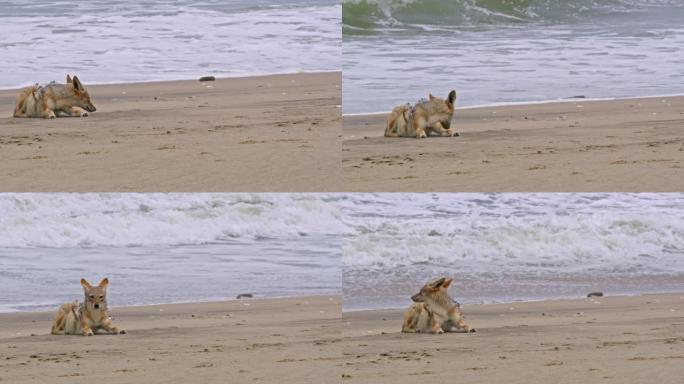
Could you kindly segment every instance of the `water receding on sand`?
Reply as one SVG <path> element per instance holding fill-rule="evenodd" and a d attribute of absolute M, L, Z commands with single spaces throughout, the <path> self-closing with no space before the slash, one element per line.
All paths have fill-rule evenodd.
<path fill-rule="evenodd" d="M 386 111 L 394 106 L 426 97 L 428 92 L 444 97 L 452 88 L 459 91 L 458 105 L 467 106 L 509 102 L 525 102 L 561 99 L 577 96 L 591 98 L 630 97 L 684 93 L 684 86 L 681 80 L 684 75 L 684 29 L 681 24 L 684 13 L 684 3 L 666 0 L 612 0 L 608 1 L 576 0 L 571 1 L 539 0 L 512 2 L 473 0 L 420 0 L 404 1 L 382 0 L 343 0 L 343 102 L 345 114 Z"/>
<path fill-rule="evenodd" d="M 9 0 L 0 3 L 0 88 L 10 88 L 36 82 L 62 81 L 67 73 L 78 74 L 86 84 L 101 83 L 142 82 L 165 80 L 196 79 L 203 75 L 226 77 L 284 73 L 340 70 L 340 4 L 332 0 L 290 0 L 246 1 L 171 0 L 151 2 L 126 1 L 64 1 L 57 3 L 45 0 L 30 1 Z"/>
<path fill-rule="evenodd" d="M 251 293 L 256 298 L 266 298 L 340 293 L 340 224 L 338 207 L 328 201 L 331 196 L 263 194 L 23 194 L 19 195 L 0 195 L 0 266 L 0 292 L 0 312 L 52 309 L 57 303 L 83 298 L 79 280 L 83 277 L 95 282 L 104 277 L 110 278 L 110 304 L 115 306 L 234 299 L 240 293 Z"/>
<path fill-rule="evenodd" d="M 343 244 L 343 278 L 344 308 L 351 309 L 404 306 L 423 283 L 435 277 L 447 275 L 455 277 L 453 292 L 463 302 L 494 302 L 575 297 L 582 297 L 591 291 L 602 290 L 610 294 L 683 291 L 684 285 L 684 195 L 675 194 L 361 194 L 347 197 L 342 204 L 343 218 L 348 227 Z"/>

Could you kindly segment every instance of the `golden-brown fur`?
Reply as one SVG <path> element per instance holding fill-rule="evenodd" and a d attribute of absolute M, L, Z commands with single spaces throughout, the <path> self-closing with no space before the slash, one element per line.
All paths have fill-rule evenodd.
<path fill-rule="evenodd" d="M 108 285 L 108 279 L 104 277 L 97 287 L 90 285 L 85 279 L 81 279 L 81 285 L 84 287 L 85 299 L 82 304 L 78 304 L 78 302 L 63 304 L 58 310 L 54 317 L 51 333 L 57 335 L 66 335 L 64 334 L 91 336 L 100 330 L 116 334 L 125 334 L 125 331 L 117 327 L 112 323 L 108 313 L 106 297 L 106 289 Z"/>
<path fill-rule="evenodd" d="M 385 135 L 387 137 L 410 137 L 415 136 L 415 133 L 410 133 L 408 123 L 409 125 L 410 116 L 409 116 L 411 108 L 410 105 L 404 105 L 395 107 L 388 117 L 386 126 Z"/>
<path fill-rule="evenodd" d="M 448 289 L 454 279 L 449 278 L 441 278 L 432 282 L 425 284 L 418 293 L 412 296 L 412 299 L 415 303 L 406 311 L 402 328 L 402 332 L 409 333 L 421 333 L 425 332 L 434 333 L 450 332 L 454 327 L 465 332 L 474 332 L 475 330 L 465 323 L 464 319 L 460 311 L 460 306 L 448 295 Z"/>
<path fill-rule="evenodd" d="M 420 102 L 412 108 L 408 105 L 404 105 L 394 108 L 388 117 L 385 133 L 385 137 L 408 137 L 425 138 L 429 136 L 433 133 L 443 136 L 459 136 L 458 133 L 451 129 L 451 122 L 455 109 L 456 93 L 453 89 L 449 94 L 446 99 L 435 97 L 430 93 L 429 100 Z"/>
<path fill-rule="evenodd" d="M 50 118 L 70 116 L 73 117 L 87 117 L 88 113 L 96 111 L 95 107 L 92 103 L 87 91 L 80 81 L 77 76 L 71 77 L 67 74 L 66 84 L 59 84 L 53 83 L 43 86 L 36 85 L 22 89 L 16 100 L 16 104 L 13 116 L 18 118 L 25 117 L 35 117 Z"/>

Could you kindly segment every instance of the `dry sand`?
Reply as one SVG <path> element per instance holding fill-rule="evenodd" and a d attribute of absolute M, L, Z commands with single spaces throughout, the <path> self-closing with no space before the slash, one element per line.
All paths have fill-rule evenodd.
<path fill-rule="evenodd" d="M 420 140 L 409 138 L 383 138 L 386 115 L 344 116 L 343 123 L 342 186 L 345 191 L 518 191 L 526 192 L 630 191 L 684 191 L 684 97 L 669 97 L 610 101 L 578 101 L 560 103 L 467 109 L 457 110 L 452 125 L 462 136 L 453 138 L 431 138 Z"/>
<path fill-rule="evenodd" d="M 341 354 L 336 345 L 340 335 L 340 296 L 320 297 L 240 301 L 117 308 L 111 310 L 116 324 L 127 331 L 127 335 L 55 336 L 49 334 L 52 313 L 34 313 L 0 314 L 0 383 L 296 383 L 325 383 L 341 376 L 335 364 Z"/>
<path fill-rule="evenodd" d="M 29 119 L 11 119 L 17 90 L 0 92 L 0 191 L 101 191 L 124 192 L 175 191 L 188 192 L 235 191 L 336 191 L 340 166 L 341 118 L 340 72 L 221 79 L 213 82 L 185 81 L 90 86 L 85 82 L 97 111 L 87 118 Z"/>
<path fill-rule="evenodd" d="M 399 333 L 403 311 L 391 310 L 364 311 L 343 313 L 342 349 L 344 358 L 341 363 L 343 382 L 348 383 L 475 383 L 681 383 L 684 364 L 684 294 L 662 294 L 633 297 L 613 297 L 488 305 L 467 305 L 462 308 L 468 322 L 478 333 L 451 333 L 440 335 Z"/>

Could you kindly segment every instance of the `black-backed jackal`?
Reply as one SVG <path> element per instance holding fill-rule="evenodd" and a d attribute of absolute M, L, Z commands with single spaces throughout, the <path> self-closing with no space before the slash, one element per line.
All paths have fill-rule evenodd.
<path fill-rule="evenodd" d="M 96 111 L 96 107 L 92 104 L 88 92 L 76 75 L 72 80 L 71 76 L 67 75 L 66 84 L 58 84 L 54 82 L 44 86 L 36 85 L 22 89 L 17 99 L 13 117 L 25 117 L 52 118 L 61 117 L 87 117 L 88 113 Z"/>
<path fill-rule="evenodd" d="M 85 279 L 81 279 L 81 284 L 84 289 L 85 297 L 84 302 L 79 304 L 78 302 L 63 304 L 54 316 L 51 333 L 57 335 L 78 335 L 91 336 L 100 330 L 115 334 L 125 334 L 125 331 L 117 327 L 112 323 L 108 313 L 106 294 L 106 290 L 109 282 L 107 278 L 103 278 L 97 287 L 90 285 Z"/>
<path fill-rule="evenodd" d="M 453 278 L 441 278 L 424 285 L 419 292 L 410 298 L 415 302 L 405 313 L 402 332 L 409 333 L 438 333 L 449 332 L 454 328 L 459 329 L 465 332 L 474 332 L 476 331 L 466 324 L 460 310 L 460 305 L 449 296 L 448 289 L 453 281 Z"/>
<path fill-rule="evenodd" d="M 429 100 L 421 100 L 413 106 L 408 104 L 396 107 L 388 116 L 385 133 L 385 137 L 406 137 L 425 138 L 434 133 L 441 136 L 459 136 L 458 133 L 451 129 L 451 122 L 455 109 L 456 91 L 452 90 L 449 94 L 446 99 L 435 97 L 430 93 Z"/>

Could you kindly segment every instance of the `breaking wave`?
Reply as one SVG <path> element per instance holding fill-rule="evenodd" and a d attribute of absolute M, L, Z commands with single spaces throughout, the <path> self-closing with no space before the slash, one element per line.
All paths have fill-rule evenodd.
<path fill-rule="evenodd" d="M 343 33 L 348 34 L 363 34 L 372 33 L 385 28 L 395 28 L 441 26 L 469 27 L 524 24 L 528 23 L 545 24 L 588 22 L 617 15 L 635 12 L 645 8 L 660 7 L 684 7 L 683 3 L 670 0 L 514 0 L 507 1 L 493 0 L 343 0 Z"/>

